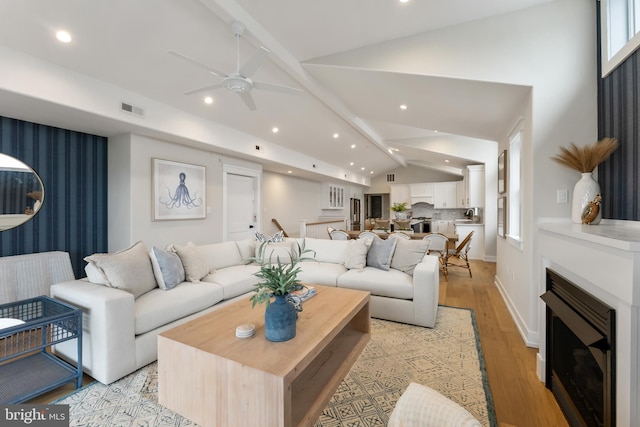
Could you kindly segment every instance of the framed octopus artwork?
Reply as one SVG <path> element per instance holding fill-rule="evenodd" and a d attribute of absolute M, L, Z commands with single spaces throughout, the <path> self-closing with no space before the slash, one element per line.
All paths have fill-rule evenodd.
<path fill-rule="evenodd" d="M 152 163 L 152 205 L 153 213 L 152 217 L 153 221 L 172 220 L 202 219 L 206 218 L 206 170 L 204 166 L 195 165 L 153 158 Z"/>

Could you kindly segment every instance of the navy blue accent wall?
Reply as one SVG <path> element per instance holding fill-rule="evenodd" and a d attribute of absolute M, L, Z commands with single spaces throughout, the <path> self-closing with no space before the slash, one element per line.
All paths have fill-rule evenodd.
<path fill-rule="evenodd" d="M 50 251 L 64 251 L 69 252 L 76 277 L 83 277 L 84 257 L 97 252 L 107 252 L 107 138 L 4 117 L 0 117 L 0 152 L 18 158 L 37 172 L 44 184 L 44 202 L 38 213 L 30 220 L 21 226 L 0 232 L 0 255 L 5 256 Z"/>
<path fill-rule="evenodd" d="M 598 179 L 603 194 L 602 210 L 603 218 L 640 221 L 640 52 L 636 51 L 614 70 L 604 79 L 598 78 L 598 129 L 599 139 L 606 137 L 613 137 L 618 139 L 620 145 L 610 158 L 598 166 Z M 600 46 L 600 23 L 598 18 L 598 46 Z M 600 57 L 598 53 L 598 76 L 600 76 Z"/>

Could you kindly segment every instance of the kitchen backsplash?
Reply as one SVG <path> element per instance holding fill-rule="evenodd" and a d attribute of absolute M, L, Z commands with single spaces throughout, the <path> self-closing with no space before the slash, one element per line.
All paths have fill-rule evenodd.
<path fill-rule="evenodd" d="M 439 219 L 442 220 L 451 220 L 465 218 L 465 213 L 469 209 L 435 209 L 434 206 L 426 203 L 419 203 L 410 207 L 409 210 L 413 218 L 422 217 L 431 218 L 435 220 Z M 482 220 L 483 216 L 483 208 L 476 208 L 477 214 Z"/>

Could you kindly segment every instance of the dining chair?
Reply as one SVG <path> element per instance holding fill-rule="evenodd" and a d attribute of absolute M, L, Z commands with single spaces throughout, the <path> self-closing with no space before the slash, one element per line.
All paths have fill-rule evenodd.
<path fill-rule="evenodd" d="M 363 238 L 375 238 L 380 239 L 380 237 L 377 233 L 370 231 L 364 231 L 358 235 L 358 239 Z"/>
<path fill-rule="evenodd" d="M 474 231 L 471 231 L 455 249 L 449 249 L 446 254 L 444 262 L 447 269 L 452 266 L 455 267 L 466 268 L 469 272 L 471 278 L 472 274 L 468 258 L 468 252 L 471 246 L 471 241 Z M 453 263 L 452 260 L 459 260 Z"/>
<path fill-rule="evenodd" d="M 411 237 L 407 234 L 400 231 L 398 232 L 394 232 L 389 235 L 388 238 L 399 238 L 409 240 L 411 240 Z"/>
<path fill-rule="evenodd" d="M 427 253 L 430 254 L 434 254 L 438 256 L 444 274 L 446 279 L 448 280 L 448 275 L 447 266 L 446 262 L 447 250 L 449 239 L 444 235 L 440 233 L 431 233 L 422 238 L 429 243 Z"/>
<path fill-rule="evenodd" d="M 330 238 L 331 238 L 331 233 L 336 230 L 336 229 L 330 226 L 327 227 L 327 232 Z"/>
<path fill-rule="evenodd" d="M 333 240 L 348 240 L 350 239 L 349 234 L 342 230 L 337 230 L 335 229 L 329 233 L 330 238 Z"/>

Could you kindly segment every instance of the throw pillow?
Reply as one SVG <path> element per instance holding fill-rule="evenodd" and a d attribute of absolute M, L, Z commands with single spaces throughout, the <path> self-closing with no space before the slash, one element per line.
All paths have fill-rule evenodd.
<path fill-rule="evenodd" d="M 413 272 L 417 264 L 422 261 L 423 258 L 429 247 L 429 242 L 422 240 L 416 240 L 396 239 L 397 243 L 396 248 L 391 261 L 390 267 L 394 269 L 402 271 L 413 276 Z"/>
<path fill-rule="evenodd" d="M 135 298 L 157 287 L 157 285 L 146 246 L 142 242 L 138 242 L 129 248 L 110 254 L 94 254 L 85 258 L 85 261 L 90 262 L 103 271 L 108 281 L 108 286 L 127 291 L 133 294 Z"/>
<path fill-rule="evenodd" d="M 185 272 L 179 257 L 175 252 L 169 252 L 153 246 L 150 252 L 150 257 L 155 277 L 160 288 L 164 290 L 168 290 L 173 288 L 185 280 Z"/>
<path fill-rule="evenodd" d="M 205 259 L 196 246 L 189 242 L 186 246 L 173 245 L 172 248 L 179 256 L 185 271 L 185 275 L 187 280 L 193 283 L 199 283 L 202 278 L 209 274 L 209 267 Z"/>
<path fill-rule="evenodd" d="M 227 241 L 225 242 L 202 245 L 196 245 L 196 246 L 206 261 L 209 269 L 209 273 L 214 273 L 216 270 L 237 265 L 242 265 L 244 262 L 241 254 L 235 241 Z"/>
<path fill-rule="evenodd" d="M 99 268 L 92 262 L 88 262 L 85 268 L 85 272 L 89 281 L 89 282 L 102 285 L 109 286 L 109 282 L 103 271 Z"/>
<path fill-rule="evenodd" d="M 284 234 L 282 230 L 276 233 L 272 236 L 268 236 L 263 234 L 259 232 L 256 232 L 256 241 L 261 242 L 266 242 L 270 243 L 281 242 L 284 240 Z"/>
<path fill-rule="evenodd" d="M 374 240 L 370 238 L 364 238 L 362 239 L 352 239 L 347 241 L 347 249 L 345 253 L 345 257 L 344 266 L 348 269 L 354 269 L 363 270 L 367 263 L 367 254 Z"/>
<path fill-rule="evenodd" d="M 423 385 L 411 382 L 408 387 L 398 400 L 389 418 L 388 427 L 439 427 L 443 426 L 456 427 L 480 427 L 481 423 L 470 413 L 460 405 L 444 396 L 435 390 Z"/>
<path fill-rule="evenodd" d="M 373 239 L 373 242 L 367 256 L 367 266 L 378 268 L 387 271 L 389 270 L 391 261 L 398 239 Z"/>
<path fill-rule="evenodd" d="M 255 257 L 259 258 L 261 248 L 264 244 L 263 251 L 263 256 L 266 261 L 277 265 L 278 261 L 283 264 L 291 264 L 291 255 L 292 245 L 290 241 L 284 241 L 282 242 L 263 242 L 260 244 L 256 244 Z"/>

